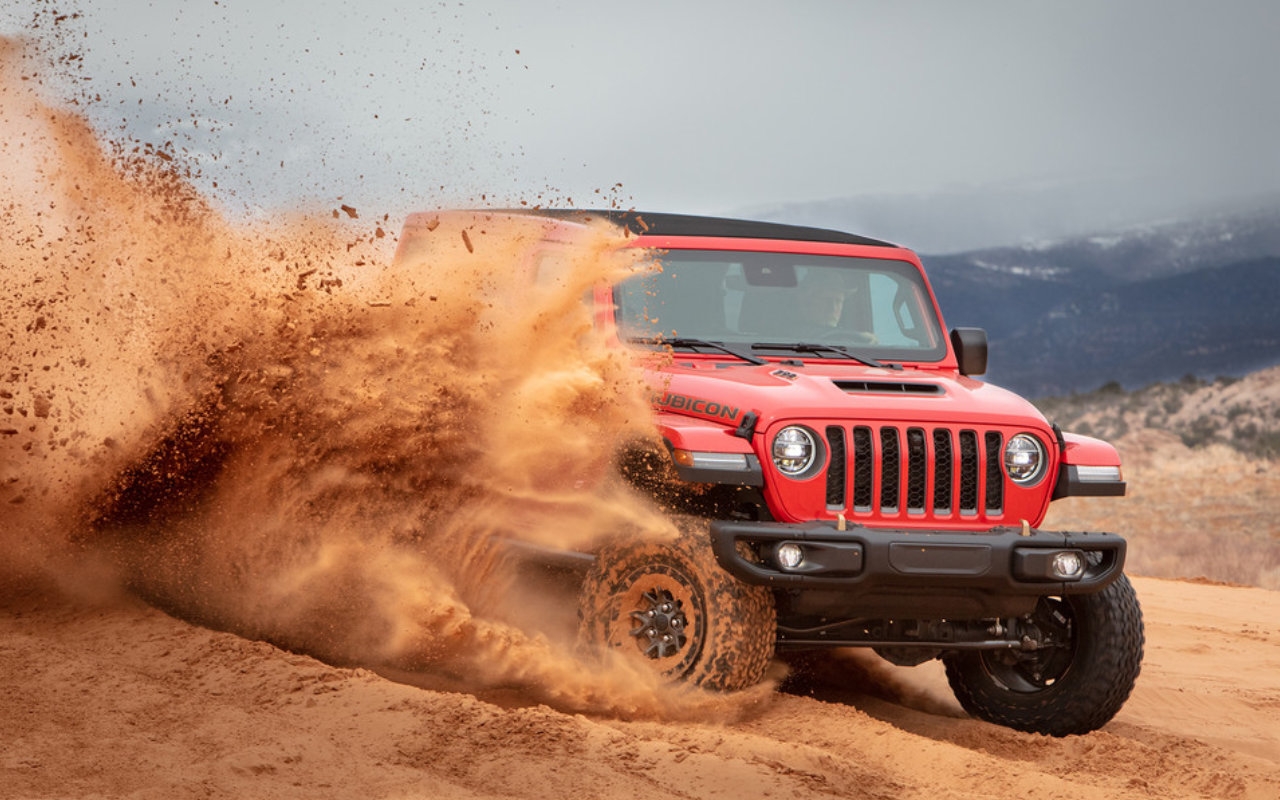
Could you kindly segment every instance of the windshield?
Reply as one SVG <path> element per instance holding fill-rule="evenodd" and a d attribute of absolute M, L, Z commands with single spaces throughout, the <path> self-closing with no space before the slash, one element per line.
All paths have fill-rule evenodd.
<path fill-rule="evenodd" d="M 695 340 L 744 345 L 761 355 L 772 348 L 785 353 L 788 345 L 821 343 L 837 347 L 807 353 L 819 357 L 839 357 L 839 347 L 876 359 L 934 361 L 944 358 L 947 349 L 922 277 L 912 264 L 898 260 L 758 252 L 671 250 L 655 253 L 661 267 L 621 283 L 614 291 L 619 331 L 623 340 Z"/>

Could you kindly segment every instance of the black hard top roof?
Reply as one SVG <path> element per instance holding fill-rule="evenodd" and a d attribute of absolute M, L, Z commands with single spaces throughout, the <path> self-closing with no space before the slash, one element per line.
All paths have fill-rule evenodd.
<path fill-rule="evenodd" d="M 604 218 L 638 235 L 679 236 L 699 236 L 829 242 L 834 243 L 889 247 L 898 247 L 893 243 L 839 231 L 805 226 L 717 217 L 627 210 L 595 209 L 510 209 L 513 213 L 532 214 L 576 221 L 583 221 L 594 218 Z"/>

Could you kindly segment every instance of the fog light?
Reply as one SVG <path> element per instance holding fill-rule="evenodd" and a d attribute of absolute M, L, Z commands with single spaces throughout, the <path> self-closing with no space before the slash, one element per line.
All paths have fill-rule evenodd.
<path fill-rule="evenodd" d="M 1079 578 L 1084 574 L 1085 562 L 1083 555 L 1076 551 L 1063 551 L 1055 554 L 1052 559 L 1051 566 L 1054 577 L 1065 580 L 1074 580 Z"/>
<path fill-rule="evenodd" d="M 780 544 L 776 549 L 775 556 L 780 566 L 785 570 L 794 570 L 800 567 L 804 561 L 804 557 L 803 550 L 800 545 L 790 542 Z"/>

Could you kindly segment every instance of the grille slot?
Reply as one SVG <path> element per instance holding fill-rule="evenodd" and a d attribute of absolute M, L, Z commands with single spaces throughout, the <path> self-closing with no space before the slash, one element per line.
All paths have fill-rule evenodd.
<path fill-rule="evenodd" d="M 986 492 L 985 497 L 986 509 L 988 513 L 996 513 L 1003 508 L 1003 474 L 1001 466 L 1002 456 L 1002 436 L 997 432 L 986 432 L 985 438 L 986 450 Z"/>
<path fill-rule="evenodd" d="M 832 424 L 825 429 L 832 460 L 827 475 L 826 499 L 829 510 L 843 509 L 848 500 L 854 513 L 869 513 L 950 516 L 1001 515 L 1005 492 L 1002 464 L 1004 438 L 1000 432 L 961 429 L 860 425 L 847 429 Z"/>
<path fill-rule="evenodd" d="M 953 467 L 952 446 L 952 439 L 950 431 L 945 429 L 935 429 L 933 434 L 934 442 L 935 466 L 934 507 L 936 513 L 945 514 L 951 512 L 953 491 L 952 482 Z"/>
<path fill-rule="evenodd" d="M 872 510 L 874 471 L 874 454 L 872 444 L 871 428 L 864 426 L 859 426 L 853 430 L 854 448 L 854 483 L 853 494 L 855 511 L 868 512 Z"/>
<path fill-rule="evenodd" d="M 960 513 L 972 515 L 977 513 L 978 497 L 978 466 L 976 433 L 966 430 L 960 432 L 961 456 L 960 499 Z"/>
<path fill-rule="evenodd" d="M 826 433 L 830 456 L 830 464 L 827 474 L 826 502 L 828 507 L 838 509 L 843 508 L 845 504 L 847 462 L 845 433 L 843 428 L 836 426 L 827 426 Z"/>
<path fill-rule="evenodd" d="M 881 454 L 881 486 L 880 499 L 881 511 L 885 513 L 893 513 L 898 510 L 901 469 L 898 432 L 896 428 L 885 427 L 880 430 Z"/>
<path fill-rule="evenodd" d="M 908 456 L 906 506 L 908 513 L 923 514 L 925 510 L 927 455 L 924 430 L 919 428 L 909 428 L 907 434 L 907 452 Z"/>

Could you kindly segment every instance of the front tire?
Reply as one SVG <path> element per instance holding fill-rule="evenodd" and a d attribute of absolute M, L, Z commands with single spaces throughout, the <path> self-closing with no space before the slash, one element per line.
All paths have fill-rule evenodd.
<path fill-rule="evenodd" d="M 1041 597 L 1034 612 L 1020 622 L 1036 635 L 1037 649 L 972 651 L 954 653 L 944 658 L 948 681 L 961 706 L 973 716 L 1019 730 L 1058 736 L 1088 733 L 1103 726 L 1119 711 L 1131 692 L 1140 670 L 1144 641 L 1142 615 L 1135 592 L 1124 575 L 1098 594 Z"/>
<path fill-rule="evenodd" d="M 743 584 L 719 567 L 710 548 L 705 524 L 689 522 L 674 541 L 621 543 L 602 548 L 582 586 L 580 607 L 580 639 L 587 644 L 615 650 L 652 668 L 665 678 L 688 682 L 706 689 L 737 692 L 760 682 L 775 650 L 776 619 L 772 595 L 766 588 Z"/>

